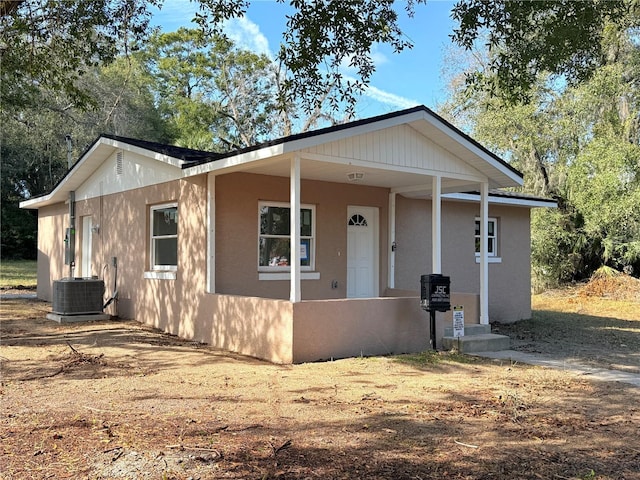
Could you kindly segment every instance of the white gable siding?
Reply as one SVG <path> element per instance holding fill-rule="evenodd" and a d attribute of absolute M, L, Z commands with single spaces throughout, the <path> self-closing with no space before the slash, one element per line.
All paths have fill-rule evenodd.
<path fill-rule="evenodd" d="M 76 200 L 82 200 L 117 193 L 175 180 L 182 177 L 181 169 L 155 160 L 136 153 L 124 150 L 126 151 L 116 151 L 104 161 L 101 165 L 76 191 Z M 118 167 L 118 153 L 122 155 L 121 171 Z"/>
<path fill-rule="evenodd" d="M 478 176 L 483 177 L 478 171 L 406 124 L 331 142 L 306 149 L 308 153 L 340 158 L 361 160 L 400 167 L 423 169 L 445 173 Z"/>

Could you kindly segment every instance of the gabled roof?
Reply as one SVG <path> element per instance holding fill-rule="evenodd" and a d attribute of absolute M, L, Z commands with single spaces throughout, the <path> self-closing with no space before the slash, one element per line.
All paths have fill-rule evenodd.
<path fill-rule="evenodd" d="M 316 147 L 320 145 L 403 125 L 408 126 L 473 168 L 481 175 L 489 179 L 490 188 L 518 187 L 522 185 L 523 177 L 521 173 L 476 141 L 425 106 L 417 106 L 412 108 L 307 132 L 284 137 L 226 153 L 213 160 L 206 160 L 183 166 L 187 176 L 215 171 L 222 171 L 229 167 L 238 168 L 238 166 L 297 152 Z"/>
<path fill-rule="evenodd" d="M 400 127 L 408 127 L 432 142 L 472 168 L 478 178 L 487 178 L 491 188 L 515 187 L 523 184 L 522 174 L 476 141 L 425 106 L 418 106 L 413 108 L 284 137 L 226 153 L 215 153 L 119 136 L 103 134 L 88 148 L 65 176 L 49 194 L 33 198 L 21 203 L 22 208 L 35 208 L 65 200 L 69 192 L 79 187 L 117 149 L 126 149 L 178 168 L 177 178 L 215 171 L 224 172 L 231 168 L 252 168 L 254 172 L 278 175 L 288 171 L 287 155 L 362 135 L 370 135 L 382 130 Z M 397 181 L 401 178 L 406 183 L 413 173 L 406 169 L 395 173 Z M 343 164 L 333 163 L 331 167 L 337 171 L 348 167 L 349 159 L 338 160 Z M 279 163 L 260 164 L 260 160 L 277 158 Z M 391 179 L 391 172 L 387 171 L 386 178 Z"/>
<path fill-rule="evenodd" d="M 422 113 L 431 118 L 436 123 L 440 124 L 443 130 L 448 129 L 454 135 L 468 142 L 500 165 L 522 179 L 523 174 L 475 140 L 424 105 L 420 105 L 411 108 L 345 123 L 292 135 L 264 142 L 248 147 L 231 151 L 223 154 L 218 154 L 217 158 L 203 159 L 195 162 L 195 164 L 202 164 L 259 150 L 268 147 L 298 142 L 339 132 L 368 126 L 416 113 Z M 188 168 L 194 165 L 184 165 L 183 168 Z"/>
<path fill-rule="evenodd" d="M 164 155 L 178 159 L 183 160 L 185 165 L 194 164 L 215 160 L 221 158 L 222 154 L 171 145 L 119 136 L 108 134 L 102 134 L 101 137 L 111 139 L 120 142 L 122 142 Z"/>

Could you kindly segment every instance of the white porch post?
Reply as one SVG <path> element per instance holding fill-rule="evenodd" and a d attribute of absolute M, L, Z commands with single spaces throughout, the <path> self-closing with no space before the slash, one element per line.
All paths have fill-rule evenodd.
<path fill-rule="evenodd" d="M 434 175 L 432 183 L 432 273 L 441 274 L 442 270 L 441 253 L 442 253 L 441 242 L 441 177 Z"/>
<path fill-rule="evenodd" d="M 207 201 L 207 276 L 206 291 L 209 293 L 215 293 L 215 210 L 215 182 L 216 178 L 213 173 L 209 173 L 207 179 L 207 190 L 208 194 Z"/>
<path fill-rule="evenodd" d="M 290 180 L 290 249 L 291 253 L 290 257 L 291 261 L 290 290 L 290 302 L 301 302 L 300 261 L 300 165 L 300 158 L 297 154 L 291 159 Z"/>
<path fill-rule="evenodd" d="M 396 215 L 396 193 L 389 193 L 389 246 L 390 250 L 389 254 L 388 277 L 388 288 L 395 288 L 395 269 L 396 227 L 396 223 L 395 219 Z"/>
<path fill-rule="evenodd" d="M 489 324 L 488 299 L 489 278 L 488 271 L 488 203 L 489 189 L 488 182 L 481 183 L 480 208 L 480 323 L 485 325 Z"/>

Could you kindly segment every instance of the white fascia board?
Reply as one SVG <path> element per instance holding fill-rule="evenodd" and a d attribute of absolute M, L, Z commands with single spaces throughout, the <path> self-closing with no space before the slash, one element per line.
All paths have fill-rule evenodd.
<path fill-rule="evenodd" d="M 520 186 L 523 185 L 523 178 L 515 172 L 498 161 L 491 155 L 462 135 L 426 112 L 422 112 L 421 118 L 463 146 L 477 156 L 481 158 L 493 167 L 508 177 Z"/>
<path fill-rule="evenodd" d="M 184 176 L 186 177 L 198 175 L 211 172 L 218 172 L 222 170 L 241 169 L 242 166 L 257 161 L 273 158 L 283 154 L 283 143 L 266 147 L 260 149 L 239 154 L 217 160 L 213 160 L 202 164 L 189 167 L 184 170 Z"/>
<path fill-rule="evenodd" d="M 197 175 L 210 172 L 237 168 L 242 165 L 256 161 L 263 160 L 286 154 L 298 152 L 319 145 L 395 126 L 422 119 L 423 112 L 414 112 L 404 115 L 332 131 L 324 134 L 314 135 L 291 141 L 284 140 L 280 143 L 263 148 L 194 166 L 185 169 L 185 176 Z"/>
<path fill-rule="evenodd" d="M 505 197 L 489 194 L 488 202 L 492 204 L 518 206 L 523 207 L 534 208 L 538 207 L 557 208 L 557 202 L 552 200 L 522 199 L 524 198 Z M 479 202 L 480 198 L 479 195 L 464 193 L 453 193 L 451 194 L 443 194 L 442 197 L 444 199 L 473 202 Z"/>
<path fill-rule="evenodd" d="M 75 190 L 85 181 L 89 178 L 99 165 L 97 165 L 87 171 L 87 165 L 100 147 L 107 146 L 117 149 L 127 150 L 170 165 L 180 169 L 182 160 L 128 144 L 128 143 L 115 140 L 103 137 L 100 137 L 84 154 L 73 166 L 63 179 L 49 194 L 20 202 L 20 208 L 31 209 L 37 209 L 66 199 L 66 192 Z M 100 161 L 100 165 L 112 152 L 112 151 Z M 59 196 L 64 193 L 65 197 L 64 199 Z"/>
<path fill-rule="evenodd" d="M 49 204 L 53 195 L 53 191 L 52 193 L 23 201 L 18 204 L 21 209 L 37 209 L 41 206 L 45 206 Z"/>
<path fill-rule="evenodd" d="M 72 178 L 77 175 L 77 174 L 101 145 L 103 138 L 101 138 L 93 144 L 90 149 L 86 151 L 84 155 L 73 166 L 67 173 L 60 183 L 48 194 L 24 201 L 19 204 L 20 208 L 29 209 L 37 209 L 40 207 L 55 203 L 62 200 L 57 198 L 61 191 L 66 189 L 65 188 Z"/>

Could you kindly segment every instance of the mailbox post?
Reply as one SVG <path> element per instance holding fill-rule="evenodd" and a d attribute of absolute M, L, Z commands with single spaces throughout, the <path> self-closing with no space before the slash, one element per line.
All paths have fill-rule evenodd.
<path fill-rule="evenodd" d="M 422 309 L 430 312 L 430 340 L 432 348 L 436 349 L 436 311 L 445 312 L 450 310 L 450 277 L 439 274 L 421 275 L 421 305 Z"/>

